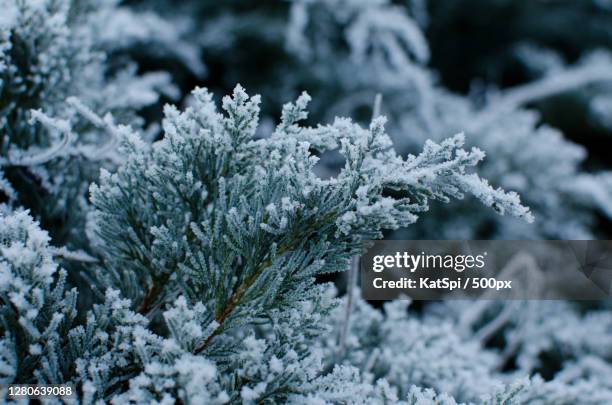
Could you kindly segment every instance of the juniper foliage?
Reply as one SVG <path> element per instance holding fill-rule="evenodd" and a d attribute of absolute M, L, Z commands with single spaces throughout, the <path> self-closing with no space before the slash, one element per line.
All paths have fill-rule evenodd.
<path fill-rule="evenodd" d="M 109 57 L 111 47 L 96 28 L 113 20 L 120 11 L 111 4 L 104 5 L 104 11 L 91 9 L 92 5 L 68 0 L 50 0 L 40 1 L 4 0 L 0 5 L 3 11 L 0 22 L 0 121 L 2 128 L 0 143 L 0 203 L 4 211 L 21 206 L 29 208 L 34 216 L 42 221 L 57 242 L 81 248 L 86 246 L 77 228 L 82 228 L 88 207 L 87 190 L 91 181 L 96 178 L 100 167 L 115 163 L 113 140 L 100 128 L 81 118 L 66 101 L 71 96 L 84 105 L 102 114 L 111 114 L 115 120 L 136 125 L 143 124 L 136 111 L 157 101 L 161 92 L 176 96 L 176 90 L 170 83 L 168 74 L 160 72 L 136 75 L 136 65 L 112 62 Z"/>
<path fill-rule="evenodd" d="M 96 235 L 95 243 L 103 253 L 105 264 L 100 276 L 135 302 L 140 313 L 149 313 L 179 291 L 192 300 L 201 300 L 214 311 L 214 333 L 199 349 L 206 350 L 215 336 L 242 324 L 255 322 L 271 311 L 312 299 L 314 275 L 345 270 L 351 256 L 358 253 L 361 239 L 380 237 L 382 229 L 394 229 L 414 223 L 432 198 L 447 201 L 451 197 L 460 198 L 468 191 L 499 212 L 531 219 L 530 211 L 521 205 L 517 195 L 492 188 L 488 183 L 469 171 L 484 155 L 477 149 L 466 151 L 461 148 L 463 138 L 460 134 L 439 144 L 428 142 L 421 154 L 403 159 L 392 150 L 390 138 L 384 133 L 382 117 L 374 120 L 368 130 L 345 119 L 338 119 L 333 124 L 315 127 L 300 127 L 299 120 L 306 117 L 307 94 L 302 95 L 295 104 L 285 104 L 280 124 L 270 136 L 254 140 L 259 112 L 259 96 L 250 98 L 239 85 L 232 96 L 223 98 L 224 115 L 217 111 L 210 93 L 203 89 L 194 90 L 194 105 L 182 112 L 167 106 L 163 124 L 165 137 L 150 148 L 134 134 L 126 134 L 122 141 L 123 153 L 129 157 L 115 174 L 103 173 L 99 185 L 92 186 L 92 201 L 95 207 L 91 232 Z M 338 148 L 347 161 L 336 178 L 320 179 L 313 170 L 318 159 L 314 153 Z M 386 195 L 385 190 L 394 190 L 400 197 Z"/>
<path fill-rule="evenodd" d="M 439 144 L 428 143 L 421 154 L 404 159 L 395 154 L 380 117 L 367 130 L 345 118 L 319 127 L 302 127 L 298 122 L 306 117 L 307 94 L 284 107 L 280 124 L 267 138 L 254 138 L 258 121 L 259 97 L 249 97 L 239 85 L 232 96 L 223 98 L 223 113 L 217 111 L 210 92 L 196 88 L 193 105 L 182 112 L 171 106 L 166 107 L 163 139 L 149 146 L 129 126 L 108 126 L 119 140 L 126 159 L 113 174 L 104 171 L 91 191 L 94 208 L 89 230 L 102 261 L 96 278 L 105 297 L 87 313 L 83 322 L 74 322 L 75 290 L 62 300 L 63 280 L 54 281 L 53 249 L 26 213 L 18 213 L 19 224 L 38 236 L 43 259 L 30 264 L 14 259 L 15 253 L 23 251 L 23 230 L 9 232 L 2 255 L 13 265 L 2 267 L 7 280 L 27 271 L 31 279 L 18 282 L 24 290 L 38 293 L 36 303 L 45 310 L 70 312 L 56 321 L 64 328 L 45 343 L 49 358 L 40 355 L 43 350 L 34 338 L 15 349 L 12 336 L 20 330 L 16 325 L 5 330 L 2 356 L 15 370 L 5 380 L 30 382 L 69 381 L 76 385 L 84 402 L 99 400 L 143 402 L 171 400 L 232 402 L 324 400 L 335 401 L 349 386 L 357 402 L 371 397 L 385 401 L 404 394 L 384 381 L 355 383 L 359 370 L 349 366 L 328 371 L 323 362 L 324 350 L 315 342 L 333 328 L 324 321 L 337 304 L 328 286 L 315 284 L 315 275 L 345 270 L 351 257 L 359 252 L 362 238 L 380 238 L 382 229 L 410 225 L 426 209 L 430 199 L 448 200 L 469 191 L 499 212 L 531 218 L 515 194 L 497 190 L 468 170 L 483 157 L 479 150 L 461 150 L 461 135 Z M 317 160 L 315 153 L 339 147 L 347 162 L 337 177 L 321 180 L 313 170 Z M 15 325 L 30 312 L 18 309 L 3 317 L 5 324 Z M 44 276 L 46 295 L 38 292 L 36 277 Z M 79 108 L 90 121 L 102 120 L 89 110 Z M 9 290 L 3 298 L 8 311 L 14 295 Z M 29 373 L 26 368 L 48 370 L 47 374 Z M 15 222 L 15 215 L 2 219 L 8 223 Z M 396 198 L 384 193 L 395 189 Z"/>
<path fill-rule="evenodd" d="M 389 233 L 422 237 L 577 238 L 596 236 L 596 221 L 611 214 L 610 175 L 606 167 L 586 170 L 587 152 L 539 114 L 539 102 L 563 93 L 588 99 L 588 114 L 605 130 L 609 106 L 610 59 L 606 52 L 578 52 L 569 64 L 560 53 L 525 42 L 509 48 L 529 73 L 529 83 L 498 90 L 496 82 L 474 87 L 473 94 L 455 94 L 446 88 L 449 71 L 441 71 L 435 36 L 444 7 L 417 1 L 320 0 L 267 3 L 252 11 L 239 2 L 142 2 L 46 0 L 0 0 L 0 204 L 0 398 L 6 401 L 8 383 L 70 383 L 77 389 L 77 403 L 132 403 L 459 404 L 602 404 L 612 402 L 609 307 L 582 308 L 570 303 L 459 303 L 432 305 L 418 312 L 406 302 L 392 302 L 378 310 L 355 295 L 340 296 L 333 285 L 320 282 L 322 277 L 349 269 L 363 242 Z M 198 78 L 218 90 L 242 81 L 262 91 L 265 106 L 238 86 L 217 105 L 210 91 L 198 87 L 186 99 L 187 108 L 166 106 L 161 118 L 155 108 L 160 101 L 181 96 L 162 67 L 181 83 Z M 317 96 L 313 100 L 304 92 L 292 103 L 281 105 L 305 87 Z M 383 95 L 382 118 L 380 105 L 371 112 L 376 93 Z M 597 0 L 596 9 L 609 10 L 604 1 Z M 531 226 L 532 210 L 539 223 Z M 72 251 L 83 247 L 90 255 Z"/>

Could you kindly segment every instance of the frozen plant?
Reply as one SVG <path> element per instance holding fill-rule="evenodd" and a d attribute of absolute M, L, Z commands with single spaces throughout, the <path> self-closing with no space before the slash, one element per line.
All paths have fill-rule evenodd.
<path fill-rule="evenodd" d="M 201 60 L 199 48 L 194 44 L 186 41 L 182 38 L 192 33 L 193 28 L 188 19 L 177 19 L 165 18 L 155 12 L 125 5 L 121 0 L 87 0 L 74 5 L 81 12 L 88 12 L 91 16 L 89 29 L 95 34 L 96 44 L 114 59 L 119 55 L 124 55 L 130 58 L 146 58 L 154 60 L 158 59 L 162 62 L 169 60 L 177 61 L 194 75 L 200 77 L 206 74 L 206 68 Z"/>
<path fill-rule="evenodd" d="M 599 385 L 595 382 L 584 380 L 577 381 L 571 384 L 555 380 L 549 381 L 544 381 L 541 377 L 537 376 L 532 378 L 521 378 L 507 385 L 494 393 L 484 396 L 480 403 L 484 405 L 519 404 L 550 405 L 570 405 L 578 403 L 588 405 L 597 405 L 609 403 L 612 399 L 612 391 Z"/>
<path fill-rule="evenodd" d="M 411 385 L 430 388 L 452 396 L 457 401 L 477 401 L 482 395 L 491 393 L 501 386 L 502 377 L 496 375 L 497 353 L 483 349 L 479 341 L 470 336 L 461 336 L 455 332 L 455 325 L 448 321 L 423 319 L 417 315 L 408 311 L 409 300 L 399 300 L 386 303 L 382 311 L 376 309 L 360 298 L 357 290 L 354 299 L 353 309 L 349 319 L 349 332 L 344 336 L 339 338 L 337 334 L 324 335 L 320 341 L 326 353 L 325 357 L 331 363 L 351 365 L 362 371 L 364 378 L 371 382 L 384 379 L 397 390 L 400 398 L 411 395 Z M 328 320 L 333 325 L 343 325 L 346 321 L 345 304 L 335 308 Z"/>
<path fill-rule="evenodd" d="M 49 245 L 49 237 L 29 215 L 26 211 L 17 211 L 9 215 L 0 214 L 0 377 L 3 387 L 0 391 L 0 398 L 5 401 L 8 394 L 5 384 L 75 384 L 82 388 L 84 402 L 88 402 L 87 397 L 100 397 L 104 390 L 96 395 L 91 387 L 108 389 L 117 382 L 116 378 L 130 370 L 126 369 L 136 356 L 132 337 L 135 327 L 148 324 L 143 316 L 131 312 L 127 306 L 130 301 L 120 299 L 119 293 L 108 289 L 104 303 L 95 305 L 91 311 L 84 315 L 86 320 L 83 325 L 77 325 L 77 288 L 66 289 L 66 271 L 60 268 L 54 260 L 56 249 Z"/>
<path fill-rule="evenodd" d="M 421 238 L 463 239 L 476 238 L 499 238 L 512 239 L 535 238 L 588 239 L 598 236 L 593 232 L 598 215 L 610 218 L 612 204 L 611 175 L 609 171 L 587 172 L 580 168 L 588 157 L 585 148 L 566 140 L 560 131 L 540 122 L 539 113 L 523 108 L 526 104 L 592 84 L 611 80 L 610 71 L 612 64 L 608 55 L 598 54 L 585 59 L 581 64 L 563 69 L 532 83 L 505 90 L 491 97 L 481 109 L 466 99 L 432 87 L 438 119 L 429 121 L 409 115 L 402 116 L 402 131 L 416 136 L 411 141 L 428 139 L 426 133 L 431 132 L 443 136 L 457 128 L 465 129 L 468 143 L 477 144 L 491 157 L 482 168 L 484 174 L 506 188 L 514 190 L 521 194 L 538 219 L 538 227 L 525 227 L 520 222 L 494 217 L 474 210 L 468 200 L 455 204 L 453 212 L 462 214 L 450 216 L 438 211 L 410 230 L 412 235 Z M 417 141 L 409 150 L 419 146 Z"/>
<path fill-rule="evenodd" d="M 116 121 L 138 125 L 142 123 L 135 114 L 138 110 L 157 101 L 160 93 L 176 95 L 166 73 L 152 73 L 138 76 L 134 65 L 111 62 L 106 52 L 109 47 L 108 41 L 103 41 L 95 27 L 113 19 L 111 8 L 106 7 L 106 12 L 93 12 L 87 8 L 85 3 L 62 0 L 27 1 L 19 0 L 3 0 L 0 5 L 3 11 L 0 20 L 0 177 L 0 202 L 3 212 L 21 205 L 29 208 L 31 212 L 51 234 L 57 243 L 81 246 L 86 242 L 76 227 L 82 226 L 88 207 L 86 195 L 89 184 L 96 177 L 100 167 L 111 162 L 113 153 L 97 153 L 111 149 L 112 140 L 104 130 L 81 118 L 66 100 L 71 99 L 103 115 L 112 114 Z"/>
<path fill-rule="evenodd" d="M 0 392 L 1 398 L 6 395 L 6 385 L 17 381 L 25 383 L 34 379 L 41 382 L 60 383 L 65 382 L 61 360 L 63 339 L 76 315 L 76 289 L 65 291 L 66 271 L 59 269 L 53 258 L 53 251 L 49 244 L 49 237 L 25 211 L 19 211 L 10 216 L 0 215 L 0 379 L 4 387 Z"/>
<path fill-rule="evenodd" d="M 348 269 L 364 239 L 380 238 L 388 230 L 429 237 L 592 237 L 598 213 L 611 214 L 609 172 L 587 173 L 582 167 L 587 155 L 528 108 L 541 99 L 610 81 L 610 59 L 601 53 L 568 65 L 553 52 L 538 59 L 523 48 L 539 77 L 531 83 L 500 91 L 487 90 L 475 98 L 450 93 L 435 79 L 424 28 L 438 22 L 428 18 L 425 1 L 345 0 L 262 2 L 255 9 L 242 2 L 144 2 L 44 0 L 0 0 L 0 121 L 0 383 L 72 383 L 81 403 L 306 403 L 397 404 L 610 403 L 610 311 L 578 311 L 573 305 L 475 305 L 468 320 L 454 313 L 463 306 L 443 307 L 444 317 L 434 316 L 428 307 L 419 315 L 402 302 L 388 303 L 381 312 L 351 295 L 353 306 L 338 298 L 333 287 L 316 281 L 319 276 Z M 266 111 L 239 86 L 217 106 L 208 90 L 195 89 L 188 108 L 165 107 L 161 134 L 137 116 L 152 117 L 160 97 L 179 97 L 167 73 L 148 73 L 161 63 L 182 84 L 208 73 L 211 87 L 229 89 L 237 80 L 264 92 Z M 81 263 L 97 296 L 65 276 L 55 258 L 75 254 L 60 245 L 89 246 L 99 261 Z M 463 149 L 464 144 L 482 146 L 489 156 L 478 172 L 494 184 L 523 193 L 539 218 L 538 226 L 527 225 L 532 215 L 515 193 L 493 188 L 473 172 L 483 155 L 479 148 Z M 284 106 L 278 126 L 272 117 L 284 101 L 305 87 L 317 95 L 308 115 L 308 94 Z M 395 142 L 386 134 L 379 108 L 372 114 L 372 102 L 380 92 Z M 607 95 L 602 91 L 593 108 L 599 118 L 607 116 Z M 76 305 L 77 291 L 92 302 Z M 18 207 L 28 207 L 35 220 Z M 340 113 L 357 120 L 334 118 Z M 306 126 L 307 120 L 325 125 Z"/>
<path fill-rule="evenodd" d="M 519 203 L 518 195 L 497 190 L 468 170 L 483 157 L 477 149 L 461 150 L 461 135 L 437 144 L 429 141 L 420 155 L 403 158 L 394 153 L 380 117 L 367 130 L 347 119 L 338 119 L 332 124 L 305 128 L 298 123 L 307 117 L 306 108 L 309 98 L 305 93 L 295 103 L 284 106 L 280 123 L 270 136 L 254 139 L 258 124 L 259 97 L 249 97 L 239 85 L 231 96 L 223 98 L 223 113 L 217 111 L 211 94 L 200 88 L 193 92 L 194 104 L 182 112 L 171 106 L 165 107 L 164 138 L 150 146 L 125 127 L 120 130 L 121 147 L 127 158 L 115 173 L 102 173 L 99 184 L 91 186 L 92 202 L 96 208 L 90 226 L 93 243 L 104 260 L 97 274 L 100 285 L 117 289 L 132 302 L 133 311 L 157 320 L 163 307 L 171 308 L 162 314 L 171 336 L 163 339 L 144 328 L 134 334 L 140 375 L 131 380 L 125 398 L 162 398 L 189 395 L 189 388 L 178 384 L 163 390 L 155 381 L 189 382 L 189 369 L 185 369 L 185 361 L 206 361 L 210 381 L 217 374 L 219 388 L 202 395 L 234 401 L 283 400 L 320 390 L 335 379 L 326 372 L 312 339 L 324 333 L 322 319 L 335 305 L 326 288 L 314 285 L 314 275 L 345 270 L 351 257 L 359 252 L 362 238 L 381 237 L 381 230 L 413 224 L 432 198 L 446 201 L 468 191 L 499 212 L 531 219 L 529 211 Z M 320 179 L 312 169 L 318 160 L 314 153 L 339 148 L 347 162 L 336 178 Z M 395 395 L 381 381 L 379 388 L 355 387 L 378 397 Z M 337 369 L 338 374 L 355 373 L 350 369 Z M 385 194 L 390 189 L 397 193 L 395 197 Z"/>
<path fill-rule="evenodd" d="M 499 211 L 530 218 L 528 210 L 521 206 L 517 196 L 494 189 L 467 169 L 482 157 L 477 150 L 463 151 L 460 136 L 437 145 L 430 142 L 421 155 L 403 159 L 394 154 L 379 117 L 367 130 L 343 118 L 328 126 L 301 127 L 298 122 L 306 117 L 307 95 L 284 107 L 280 125 L 270 137 L 254 140 L 258 114 L 258 100 L 237 87 L 233 96 L 223 99 L 224 114 L 217 112 L 211 94 L 201 89 L 194 91 L 195 105 L 182 112 L 167 106 L 164 124 L 165 137 L 151 147 L 126 126 L 111 127 L 128 157 L 115 174 L 104 174 L 91 193 L 96 210 L 91 230 L 104 261 L 99 277 L 100 287 L 107 287 L 102 302 L 93 306 L 82 324 L 76 323 L 76 290 L 64 293 L 64 281 L 52 257 L 54 250 L 48 246 L 48 237 L 24 212 L 2 217 L 2 259 L 3 315 L 2 368 L 5 382 L 69 382 L 77 386 L 84 403 L 100 399 L 115 402 L 187 401 L 242 402 L 337 398 L 350 388 L 356 400 L 397 398 L 397 390 L 383 381 L 355 383 L 356 368 L 338 367 L 329 375 L 314 339 L 331 331 L 325 318 L 336 304 L 329 287 L 314 285 L 315 274 L 344 270 L 351 256 L 358 252 L 362 237 L 380 237 L 380 230 L 413 223 L 431 198 L 446 199 L 470 191 Z M 312 170 L 316 160 L 312 151 L 340 147 L 348 162 L 337 178 L 322 180 Z M 101 119 L 77 103 L 80 112 L 95 124 Z M 383 195 L 385 188 L 393 188 L 404 196 L 394 198 Z"/>
<path fill-rule="evenodd" d="M 318 84 L 324 89 L 327 99 L 336 100 L 326 116 L 345 114 L 369 117 L 375 94 L 380 93 L 383 99 L 383 113 L 389 117 L 390 132 L 400 154 L 414 153 L 429 139 L 441 140 L 459 131 L 465 131 L 467 145 L 478 145 L 490 158 L 481 166 L 485 176 L 506 188 L 519 193 L 538 219 L 538 226 L 531 226 L 507 217 L 500 217 L 474 208 L 474 200 L 466 199 L 453 203 L 453 210 L 447 210 L 434 204 L 429 216 L 398 236 L 406 238 L 437 239 L 503 238 L 509 239 L 534 238 L 592 238 L 597 236 L 593 231 L 599 215 L 609 218 L 612 211 L 612 193 L 609 171 L 586 172 L 582 167 L 587 158 L 586 149 L 567 140 L 559 130 L 541 123 L 541 115 L 525 106 L 557 95 L 580 90 L 589 86 L 603 88 L 612 81 L 612 60 L 606 52 L 595 52 L 584 56 L 574 65 L 560 65 L 547 70 L 543 76 L 532 82 L 496 92 L 489 90 L 478 100 L 450 92 L 440 85 L 427 65 L 429 49 L 419 26 L 405 9 L 394 9 L 394 18 L 384 18 L 388 8 L 394 8 L 385 2 L 338 2 L 321 0 L 312 2 L 297 1 L 293 4 L 287 39 L 289 49 L 307 62 L 309 72 L 318 72 Z M 327 159 L 328 166 L 340 164 L 338 159 Z"/>
<path fill-rule="evenodd" d="M 257 126 L 259 97 L 249 98 L 238 85 L 232 98 L 224 98 L 223 105 L 227 118 L 217 112 L 210 94 L 202 89 L 194 90 L 195 104 L 182 113 L 170 106 L 165 110 L 164 139 L 150 148 L 133 133 L 121 140 L 128 160 L 116 174 L 103 173 L 99 186 L 92 186 L 92 200 L 96 208 L 93 231 L 98 237 L 93 241 L 102 249 L 108 268 L 103 272 L 110 283 L 136 294 L 132 296 L 146 313 L 176 286 L 182 285 L 190 295 L 202 297 L 209 284 L 185 283 L 184 278 L 201 271 L 209 273 L 237 263 L 245 267 L 237 281 L 218 279 L 222 318 L 233 317 L 238 302 L 256 285 L 273 276 L 262 271 L 299 258 L 289 255 L 302 241 L 291 233 L 300 229 L 300 235 L 316 230 L 319 237 L 301 248 L 307 251 L 310 244 L 322 245 L 320 256 L 328 249 L 347 252 L 334 260 L 312 257 L 312 263 L 303 258 L 294 265 L 314 273 L 341 269 L 361 237 L 380 237 L 382 228 L 396 228 L 413 224 L 431 199 L 447 200 L 469 192 L 499 212 L 531 219 L 529 211 L 520 204 L 518 195 L 494 189 L 467 169 L 483 157 L 479 150 L 462 151 L 463 136 L 459 135 L 438 144 L 429 141 L 421 154 L 404 159 L 392 152 L 390 140 L 383 130 L 383 118 L 377 118 L 368 131 L 345 119 L 337 119 L 333 124 L 311 128 L 299 126 L 298 121 L 306 116 L 305 108 L 308 98 L 305 94 L 294 104 L 285 105 L 281 122 L 271 136 L 259 140 L 252 139 Z M 339 148 L 346 159 L 346 165 L 337 177 L 325 180 L 318 178 L 312 171 L 317 159 L 313 152 Z M 130 285 L 137 280 L 150 289 L 146 294 Z M 258 261 L 243 256 L 245 252 L 257 252 Z M 397 198 L 382 194 L 385 189 L 396 190 Z M 211 247 L 217 244 L 228 245 L 228 251 Z M 294 282 L 309 282 L 296 274 Z M 332 238 L 336 240 L 334 248 L 326 246 Z"/>
<path fill-rule="evenodd" d="M 374 385 L 384 382 L 388 392 L 394 394 L 399 403 L 430 404 L 536 404 L 543 405 L 584 403 L 589 404 L 605 404 L 612 398 L 612 390 L 608 381 L 611 372 L 606 345 L 611 333 L 605 313 L 593 316 L 590 320 L 568 322 L 568 313 L 558 312 L 560 305 L 546 305 L 548 312 L 541 311 L 537 320 L 515 327 L 514 333 L 527 332 L 522 338 L 521 345 L 534 345 L 538 350 L 520 347 L 519 352 L 535 356 L 553 354 L 561 350 L 566 356 L 560 370 L 546 381 L 539 375 L 537 367 L 523 367 L 525 358 L 518 357 L 521 366 L 518 370 L 501 372 L 500 363 L 507 360 L 505 351 L 497 348 L 485 348 L 485 342 L 480 341 L 478 330 L 460 335 L 460 325 L 452 323 L 448 312 L 469 313 L 472 303 L 453 302 L 443 307 L 446 317 L 438 317 L 427 312 L 421 315 L 408 311 L 409 301 L 396 301 L 385 304 L 383 313 L 356 296 L 349 324 L 349 331 L 343 338 L 337 326 L 332 334 L 322 335 L 318 342 L 330 367 L 341 365 L 354 367 L 361 371 L 361 379 Z M 328 322 L 333 325 L 342 325 L 347 322 L 344 302 L 333 310 Z M 527 319 L 529 311 L 536 312 L 541 303 L 528 307 L 511 307 L 521 317 L 519 322 Z M 518 347 L 510 340 L 505 347 Z M 544 323 L 548 324 L 538 327 L 537 322 Z"/>
<path fill-rule="evenodd" d="M 559 372 L 566 372 L 570 368 L 576 369 L 575 363 L 582 364 L 583 360 L 594 358 L 604 362 L 610 362 L 612 355 L 610 336 L 612 332 L 612 318 L 609 311 L 604 309 L 581 309 L 574 303 L 551 301 L 538 302 L 532 301 L 495 301 L 481 300 L 476 302 L 454 302 L 450 305 L 445 303 L 431 306 L 427 311 L 426 318 L 433 322 L 447 321 L 453 323 L 457 334 L 478 341 L 483 346 L 490 346 L 495 342 L 503 342 L 494 368 L 501 370 L 511 363 L 522 372 L 531 374 L 541 372 L 552 374 Z"/>

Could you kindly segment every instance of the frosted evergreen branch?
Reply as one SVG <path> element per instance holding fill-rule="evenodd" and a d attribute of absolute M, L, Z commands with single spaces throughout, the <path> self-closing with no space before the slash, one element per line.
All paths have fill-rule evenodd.
<path fill-rule="evenodd" d="M 129 55 L 115 53 L 120 49 L 127 50 L 112 41 L 121 42 L 116 33 L 108 32 L 107 27 L 131 20 L 130 28 L 119 30 L 124 34 L 142 32 L 142 25 L 133 20 L 137 15 L 113 1 L 100 4 L 96 1 L 77 4 L 71 0 L 9 1 L 2 0 L 0 24 L 0 122 L 2 129 L 0 144 L 0 166 L 9 166 L 2 177 L 0 210 L 27 208 L 48 227 L 54 239 L 70 239 L 69 243 L 83 248 L 86 243 L 77 227 L 83 227 L 88 209 L 87 188 L 102 166 L 119 163 L 113 148 L 117 145 L 111 142 L 99 148 L 105 139 L 97 127 L 88 124 L 66 100 L 79 99 L 85 105 L 114 115 L 120 123 L 137 127 L 143 122 L 137 115 L 143 108 L 159 102 L 160 95 L 179 96 L 166 71 L 140 74 Z M 162 33 L 148 24 L 146 32 L 172 37 L 172 27 L 166 24 Z M 147 24 L 163 21 L 150 11 Z"/>
<path fill-rule="evenodd" d="M 57 248 L 50 249 L 54 257 L 60 257 L 68 260 L 87 263 L 96 263 L 99 261 L 94 257 L 81 250 L 77 251 L 68 250 L 67 248 L 63 247 Z"/>
<path fill-rule="evenodd" d="M 31 124 L 36 121 L 39 122 L 51 131 L 59 133 L 61 137 L 59 141 L 48 148 L 44 150 L 34 152 L 30 151 L 20 152 L 18 156 L 9 156 L 8 164 L 14 166 L 32 166 L 44 164 L 66 153 L 67 148 L 73 138 L 72 133 L 72 129 L 68 121 L 59 119 L 54 119 L 48 116 L 39 110 L 31 110 Z"/>
<path fill-rule="evenodd" d="M 202 89 L 194 90 L 195 104 L 182 112 L 173 107 L 166 107 L 164 125 L 165 136 L 150 149 L 132 132 L 122 136 L 122 149 L 128 160 L 114 174 L 102 173 L 100 184 L 91 187 L 97 234 L 103 244 L 107 277 L 111 286 L 138 293 L 133 298 L 138 313 L 149 315 L 178 291 L 212 304 L 216 327 L 194 347 L 193 353 L 207 353 L 218 345 L 217 338 L 274 310 L 290 310 L 288 302 L 301 300 L 318 273 L 346 270 L 351 256 L 358 253 L 361 238 L 379 238 L 383 229 L 411 225 L 432 199 L 447 200 L 470 192 L 499 212 L 528 217 L 529 210 L 521 206 L 517 196 L 493 189 L 466 170 L 479 162 L 483 155 L 479 150 L 462 151 L 463 138 L 458 136 L 438 144 L 429 141 L 421 154 L 404 159 L 396 155 L 384 130 L 384 119 L 378 116 L 367 130 L 345 119 L 325 127 L 303 128 L 297 123 L 306 117 L 307 94 L 284 107 L 281 122 L 271 137 L 254 139 L 259 113 L 259 97 L 250 97 L 237 85 L 232 97 L 224 97 L 222 105 L 225 114 L 218 113 L 209 93 Z M 345 167 L 336 178 L 321 181 L 312 170 L 317 160 L 311 149 L 314 144 L 323 149 L 337 145 L 346 159 Z M 145 290 L 128 287 L 135 279 L 147 286 Z M 398 190 L 398 198 L 384 195 L 386 189 Z M 135 208 L 134 194 L 148 209 Z"/>
<path fill-rule="evenodd" d="M 527 84 L 517 86 L 503 91 L 492 100 L 489 106 L 479 113 L 466 129 L 470 132 L 475 132 L 483 129 L 493 122 L 501 115 L 512 111 L 529 103 L 559 94 L 581 88 L 588 85 L 599 82 L 612 82 L 612 61 L 602 55 L 598 55 L 600 60 L 574 67 L 568 68 L 558 72 L 554 72 L 543 78 Z"/>
<path fill-rule="evenodd" d="M 6 376 L 8 382 L 18 382 L 23 383 L 34 380 L 53 381 L 68 381 L 68 373 L 64 363 L 71 355 L 60 352 L 61 344 L 76 316 L 76 288 L 66 292 L 65 287 L 67 272 L 59 268 L 52 258 L 53 251 L 48 245 L 49 237 L 32 219 L 26 211 L 19 211 L 7 216 L 0 214 L 0 294 L 0 322 L 3 326 L 0 336 L 0 358 L 8 359 L 13 358 L 9 369 L 3 367 L 0 373 Z"/>
<path fill-rule="evenodd" d="M 79 147 L 79 152 L 92 161 L 97 161 L 105 159 L 113 159 L 119 161 L 115 156 L 117 152 L 121 134 L 126 132 L 125 128 L 118 127 L 114 122 L 111 114 L 106 114 L 102 119 L 85 105 L 77 97 L 69 97 L 66 102 L 73 107 L 84 118 L 96 127 L 105 131 L 108 135 L 110 139 L 104 144 L 100 146 L 96 146 L 84 145 Z"/>
<path fill-rule="evenodd" d="M 4 162 L 0 158 L 0 191 L 7 197 L 9 202 L 14 202 L 17 198 L 17 193 L 8 180 L 6 179 L 5 174 L 2 168 Z"/>

